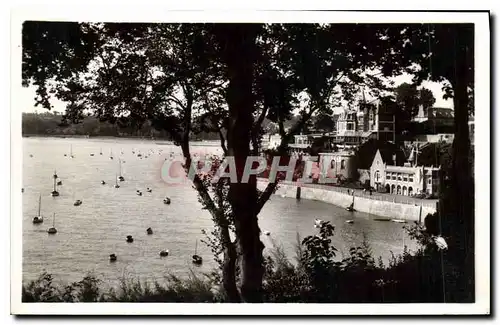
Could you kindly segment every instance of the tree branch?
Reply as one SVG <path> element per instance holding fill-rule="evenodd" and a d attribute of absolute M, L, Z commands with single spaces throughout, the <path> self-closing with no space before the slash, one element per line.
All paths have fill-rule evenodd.
<path fill-rule="evenodd" d="M 187 107 L 176 97 L 172 95 L 168 97 L 167 100 L 172 101 L 179 105 L 182 109 L 186 111 L 187 109 Z"/>
<path fill-rule="evenodd" d="M 226 141 L 222 132 L 222 130 L 219 126 L 218 128 L 218 132 L 220 140 L 222 150 L 223 150 L 224 155 L 227 155 L 227 148 L 225 144 L 225 140 Z"/>
<path fill-rule="evenodd" d="M 184 119 L 184 129 L 182 134 L 175 132 L 169 128 L 168 130 L 172 137 L 177 140 L 180 144 L 185 161 L 184 169 L 189 176 L 192 160 L 190 153 L 189 138 L 189 134 L 191 130 L 191 115 L 193 100 L 191 91 L 188 86 L 186 95 L 187 102 Z M 200 196 L 203 203 L 212 216 L 218 221 L 220 218 L 220 213 L 213 200 L 210 196 L 206 187 L 198 175 L 194 173 L 192 181 L 195 188 Z"/>
<path fill-rule="evenodd" d="M 310 111 L 303 115 L 301 119 L 292 127 L 288 133 L 283 132 L 284 136 L 282 135 L 280 144 L 277 149 L 278 155 L 282 155 L 286 153 L 286 149 L 287 149 L 290 138 L 295 135 L 298 131 L 302 129 L 305 124 L 310 118 L 315 111 L 319 109 L 319 106 L 314 106 L 316 107 L 310 109 Z M 262 193 L 257 200 L 256 209 L 258 215 L 265 204 L 269 199 L 274 192 L 278 184 L 279 180 L 277 178 L 274 182 L 270 182 Z M 280 119 L 280 130 L 282 127 L 283 122 Z"/>

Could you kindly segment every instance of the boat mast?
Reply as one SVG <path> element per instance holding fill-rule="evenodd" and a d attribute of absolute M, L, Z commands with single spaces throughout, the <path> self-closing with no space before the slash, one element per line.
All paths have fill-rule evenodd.
<path fill-rule="evenodd" d="M 195 246 L 195 251 L 194 255 L 197 255 L 197 241 L 196 239 Z"/>
<path fill-rule="evenodd" d="M 122 176 L 122 170 L 121 159 L 119 159 L 119 175 Z"/>
<path fill-rule="evenodd" d="M 53 178 L 54 180 L 54 193 L 56 190 L 57 183 L 56 185 L 57 175 L 55 170 Z"/>
<path fill-rule="evenodd" d="M 41 195 L 40 193 L 39 200 L 38 215 L 39 218 L 41 215 Z"/>
<path fill-rule="evenodd" d="M 55 228 L 55 212 L 53 215 L 53 228 Z"/>

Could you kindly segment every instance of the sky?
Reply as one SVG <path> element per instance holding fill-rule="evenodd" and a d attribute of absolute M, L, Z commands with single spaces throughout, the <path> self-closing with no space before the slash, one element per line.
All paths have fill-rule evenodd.
<path fill-rule="evenodd" d="M 19 101 L 21 103 L 23 112 L 43 112 L 45 109 L 41 107 L 35 107 L 35 103 L 34 99 L 35 95 L 35 87 L 30 87 L 28 88 L 23 88 L 19 89 L 18 95 L 20 96 Z M 429 89 L 433 92 L 436 102 L 434 106 L 438 107 L 453 108 L 453 104 L 452 100 L 445 100 L 442 98 L 443 94 L 442 89 L 442 84 L 439 83 L 424 81 L 421 86 Z M 392 78 L 395 82 L 396 86 L 402 83 L 406 82 L 411 83 L 412 76 L 405 74 Z M 65 103 L 57 100 L 53 100 L 54 110 L 61 112 L 65 112 Z"/>

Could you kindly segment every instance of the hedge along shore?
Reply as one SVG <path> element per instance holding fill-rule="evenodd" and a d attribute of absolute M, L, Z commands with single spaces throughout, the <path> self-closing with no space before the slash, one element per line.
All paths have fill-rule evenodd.
<path fill-rule="evenodd" d="M 354 209 L 357 211 L 370 214 L 370 218 L 395 219 L 408 221 L 422 222 L 427 214 L 434 214 L 437 210 L 437 200 L 421 200 L 408 197 L 407 202 L 400 198 L 390 201 L 390 196 L 382 196 L 378 193 L 374 192 L 371 197 L 367 194 L 363 194 L 362 190 L 354 190 Z M 317 184 L 301 184 L 299 188 L 296 183 L 281 181 L 275 194 L 281 196 L 291 198 L 297 198 L 298 191 L 300 195 L 300 199 L 313 200 L 319 201 L 335 205 L 341 207 L 347 207 L 353 203 L 353 195 L 347 193 L 348 188 L 339 187 Z M 268 182 L 266 179 L 259 178 L 257 184 L 258 190 L 264 190 Z"/>

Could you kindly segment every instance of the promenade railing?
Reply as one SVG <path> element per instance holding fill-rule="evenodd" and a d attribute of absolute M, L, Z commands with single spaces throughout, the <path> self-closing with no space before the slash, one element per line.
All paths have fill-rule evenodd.
<path fill-rule="evenodd" d="M 334 191 L 341 193 L 348 194 L 348 190 L 351 196 L 354 190 L 354 197 L 362 197 L 373 200 L 385 201 L 389 202 L 412 205 L 416 205 L 420 206 L 435 208 L 438 200 L 434 199 L 421 199 L 413 197 L 400 195 L 396 195 L 387 193 L 380 193 L 373 190 L 371 196 L 369 191 L 364 191 L 361 189 L 355 189 L 347 187 L 336 185 L 332 185 L 309 183 L 300 183 L 294 182 L 280 181 L 279 184 L 295 186 L 299 186 L 303 188 L 316 188 L 325 190 Z M 267 179 L 263 178 L 259 178 L 259 180 L 267 182 Z"/>

